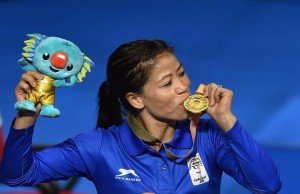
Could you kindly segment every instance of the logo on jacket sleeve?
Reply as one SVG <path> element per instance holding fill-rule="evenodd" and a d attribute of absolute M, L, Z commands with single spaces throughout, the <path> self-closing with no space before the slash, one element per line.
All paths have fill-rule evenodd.
<path fill-rule="evenodd" d="M 134 181 L 138 182 L 141 181 L 140 177 L 138 176 L 134 170 L 130 169 L 126 169 L 120 168 L 119 170 L 120 174 L 116 175 L 115 174 L 115 179 L 119 180 L 130 181 Z"/>
<path fill-rule="evenodd" d="M 198 152 L 195 156 L 188 159 L 187 163 L 189 170 L 189 172 L 193 185 L 199 185 L 209 181 L 209 177 L 207 173 L 203 163 L 199 154 Z"/>

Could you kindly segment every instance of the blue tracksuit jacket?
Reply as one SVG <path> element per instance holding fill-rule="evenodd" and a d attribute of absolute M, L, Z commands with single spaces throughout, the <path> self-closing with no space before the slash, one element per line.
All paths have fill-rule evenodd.
<path fill-rule="evenodd" d="M 81 176 L 93 181 L 98 193 L 129 194 L 140 194 L 144 192 L 152 192 L 158 194 L 219 194 L 222 174 L 224 172 L 230 175 L 240 184 L 245 187 L 252 193 L 277 193 L 281 187 L 281 180 L 276 166 L 273 161 L 244 129 L 238 121 L 229 132 L 224 133 L 212 119 L 201 119 L 197 127 L 197 134 L 193 152 L 187 157 L 173 161 L 168 159 L 163 149 L 155 151 L 132 133 L 126 121 L 121 126 L 114 126 L 108 129 L 98 129 L 87 132 L 47 149 L 36 152 L 31 151 L 32 138 L 34 126 L 21 130 L 11 129 L 6 142 L 4 154 L 0 169 L 0 175 L 1 181 L 11 186 L 24 185 L 32 185 L 42 182 L 65 179 L 74 176 Z M 174 154 L 183 155 L 191 148 L 192 142 L 189 128 L 190 120 L 178 122 L 173 140 L 165 144 Z"/>

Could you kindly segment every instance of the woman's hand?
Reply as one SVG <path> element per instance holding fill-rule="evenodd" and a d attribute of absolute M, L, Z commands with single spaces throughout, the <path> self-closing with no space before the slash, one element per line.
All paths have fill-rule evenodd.
<path fill-rule="evenodd" d="M 37 72 L 33 71 L 27 71 L 26 73 L 22 74 L 20 81 L 17 85 L 15 89 L 15 96 L 17 101 L 25 101 L 26 94 L 30 93 L 32 87 L 36 87 L 37 86 L 37 82 L 38 80 L 42 80 L 44 76 L 41 74 Z M 24 111 L 19 111 L 16 117 L 13 127 L 16 129 L 21 129 L 26 128 L 34 124 L 38 116 L 41 109 L 41 105 L 39 103 L 36 107 L 36 112 Z"/>
<path fill-rule="evenodd" d="M 230 130 L 233 126 L 237 120 L 235 116 L 232 114 L 231 109 L 233 95 L 232 91 L 221 87 L 215 83 L 211 83 L 205 87 L 203 95 L 208 98 L 209 102 L 209 106 L 207 110 L 207 113 L 216 121 L 220 128 L 221 128 L 226 132 Z"/>

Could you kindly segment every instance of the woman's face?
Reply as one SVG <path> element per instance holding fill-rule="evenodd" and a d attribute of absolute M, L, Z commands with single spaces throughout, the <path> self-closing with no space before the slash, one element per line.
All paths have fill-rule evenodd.
<path fill-rule="evenodd" d="M 162 120 L 182 120 L 188 118 L 189 114 L 185 109 L 183 104 L 190 94 L 190 81 L 184 70 L 182 65 L 173 54 L 168 52 L 165 52 L 156 58 L 156 63 L 151 73 L 148 81 L 143 89 L 143 95 L 144 111 L 148 111 L 151 115 L 157 119 Z"/>

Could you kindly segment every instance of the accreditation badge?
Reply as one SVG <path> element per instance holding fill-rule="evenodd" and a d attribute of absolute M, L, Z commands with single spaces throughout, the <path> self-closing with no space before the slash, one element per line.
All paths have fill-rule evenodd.
<path fill-rule="evenodd" d="M 197 156 L 192 157 L 187 160 L 187 164 L 189 169 L 189 172 L 193 185 L 199 185 L 209 181 L 209 177 L 207 173 L 203 163 L 199 154 L 198 152 L 196 155 Z"/>

